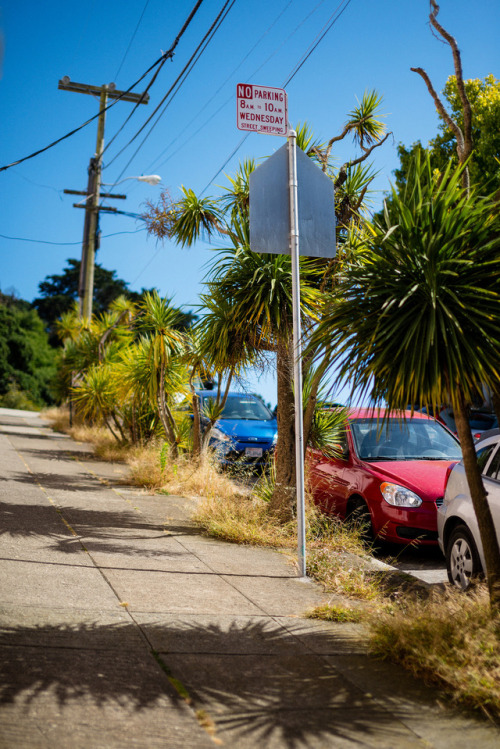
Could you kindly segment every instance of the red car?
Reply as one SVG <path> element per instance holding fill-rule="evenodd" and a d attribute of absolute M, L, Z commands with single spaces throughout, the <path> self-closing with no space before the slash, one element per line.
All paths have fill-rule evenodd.
<path fill-rule="evenodd" d="M 346 518 L 356 513 L 367 523 L 369 537 L 394 543 L 405 544 L 416 542 L 426 545 L 437 545 L 437 505 L 442 505 L 448 469 L 462 458 L 458 441 L 446 427 L 430 417 L 420 413 L 405 417 L 371 409 L 355 409 L 350 412 L 341 448 L 343 454 L 338 458 L 329 457 L 314 448 L 308 451 L 308 463 L 314 500 L 327 513 Z"/>

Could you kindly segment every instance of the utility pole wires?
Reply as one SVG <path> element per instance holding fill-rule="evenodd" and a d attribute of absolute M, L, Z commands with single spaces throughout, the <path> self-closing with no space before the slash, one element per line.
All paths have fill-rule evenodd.
<path fill-rule="evenodd" d="M 99 109 L 97 135 L 95 155 L 89 160 L 88 179 L 85 204 L 85 214 L 79 287 L 79 310 L 80 316 L 86 319 L 90 319 L 92 314 L 95 256 L 97 245 L 98 218 L 100 209 L 99 204 L 104 143 L 105 120 L 108 97 L 137 104 L 146 104 L 150 101 L 148 93 L 137 94 L 117 90 L 114 83 L 97 86 L 73 82 L 66 76 L 59 81 L 58 89 L 93 95 L 99 95 Z M 125 197 L 119 196 L 107 195 L 106 197 Z M 77 191 L 64 191 L 73 193 Z"/>

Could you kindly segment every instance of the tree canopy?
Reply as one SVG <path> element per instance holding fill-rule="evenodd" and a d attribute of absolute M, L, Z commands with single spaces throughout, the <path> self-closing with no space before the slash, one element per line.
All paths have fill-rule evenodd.
<path fill-rule="evenodd" d="M 46 325 L 50 336 L 51 345 L 57 345 L 58 339 L 55 329 L 55 323 L 63 315 L 73 309 L 74 305 L 78 300 L 78 292 L 80 269 L 80 261 L 75 259 L 68 259 L 67 264 L 62 273 L 47 276 L 39 285 L 40 296 L 33 301 L 33 305 Z M 98 315 L 106 311 L 118 297 L 123 296 L 135 303 L 140 302 L 147 290 L 143 289 L 139 292 L 128 290 L 128 283 L 117 277 L 116 271 L 107 270 L 96 262 L 94 281 L 93 312 Z M 181 329 L 187 329 L 197 317 L 191 312 L 185 312 L 180 310 L 176 326 Z"/>
<path fill-rule="evenodd" d="M 500 189 L 500 81 L 490 74 L 483 79 L 476 78 L 464 81 L 465 90 L 472 109 L 472 127 L 473 149 L 472 156 L 469 166 L 471 183 L 493 194 Z M 454 165 L 458 163 L 455 134 L 439 113 L 438 135 L 429 141 L 427 150 L 419 140 L 408 147 L 402 144 L 397 147 L 401 165 L 395 172 L 397 190 L 401 190 L 405 185 L 410 164 L 417 153 L 428 150 L 433 168 L 442 173 L 450 160 Z M 448 79 L 443 90 L 443 95 L 447 102 L 452 117 L 461 128 L 463 124 L 463 114 L 455 76 L 451 75 Z"/>
<path fill-rule="evenodd" d="M 50 347 L 44 325 L 38 314 L 27 302 L 0 293 L 0 396 L 19 391 L 23 391 L 34 405 L 41 406 L 53 402 L 51 383 L 56 371 L 56 352 Z"/>

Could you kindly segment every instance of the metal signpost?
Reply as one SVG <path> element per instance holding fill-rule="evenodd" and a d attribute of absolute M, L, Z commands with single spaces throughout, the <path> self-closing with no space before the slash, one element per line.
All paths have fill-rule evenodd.
<path fill-rule="evenodd" d="M 257 253 L 291 254 L 292 281 L 296 465 L 298 539 L 298 560 L 299 576 L 306 577 L 304 463 L 300 294 L 299 254 L 318 257 L 335 257 L 335 223 L 333 183 L 296 145 L 296 132 L 288 126 L 286 91 L 282 89 L 246 84 L 237 84 L 237 128 L 244 130 L 287 137 L 288 144 L 279 149 L 250 175 L 250 248 Z M 299 243 L 299 233 L 305 248 L 303 252 Z"/>

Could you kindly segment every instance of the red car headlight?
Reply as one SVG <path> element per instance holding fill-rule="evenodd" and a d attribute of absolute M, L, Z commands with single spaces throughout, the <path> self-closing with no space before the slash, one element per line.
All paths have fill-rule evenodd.
<path fill-rule="evenodd" d="M 406 487 L 387 482 L 383 482 L 380 487 L 380 489 L 385 501 L 392 506 L 410 508 L 418 508 L 422 503 L 422 499 L 417 495 Z"/>

